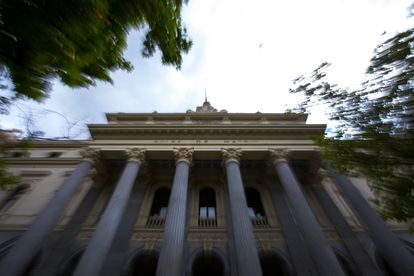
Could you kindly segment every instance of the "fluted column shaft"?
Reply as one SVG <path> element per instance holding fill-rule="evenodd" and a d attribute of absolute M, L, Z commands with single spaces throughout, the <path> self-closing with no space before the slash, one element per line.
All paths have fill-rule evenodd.
<path fill-rule="evenodd" d="M 176 160 L 176 169 L 169 201 L 161 250 L 158 262 L 156 276 L 181 276 L 184 272 L 184 245 L 185 241 L 187 196 L 188 186 L 189 170 L 192 158 L 193 149 L 182 148 L 180 149 L 174 149 L 174 153 Z"/>
<path fill-rule="evenodd" d="M 317 274 L 316 270 L 303 239 L 303 238 L 297 226 L 286 202 L 282 192 L 279 188 L 274 188 L 271 192 L 272 199 L 278 218 L 280 222 L 283 234 L 286 241 L 286 245 L 288 249 L 297 276 L 316 276 Z"/>
<path fill-rule="evenodd" d="M 336 275 L 336 276 L 345 275 L 327 240 L 326 239 L 323 232 L 306 199 L 287 161 L 287 152 L 274 150 L 272 153 L 273 162 L 281 183 L 291 207 L 293 209 L 298 226 L 301 228 L 303 237 L 316 266 L 319 275 L 327 276 Z"/>
<path fill-rule="evenodd" d="M 334 182 L 340 189 L 342 191 L 345 198 L 351 205 L 360 218 L 362 223 L 365 225 L 378 250 L 381 255 L 396 274 L 401 276 L 410 275 L 414 275 L 414 258 L 407 249 L 387 226 L 383 220 L 378 215 L 360 193 L 356 187 L 352 184 L 348 178 L 333 171 L 328 165 L 324 165 L 324 168 L 327 169 Z"/>
<path fill-rule="evenodd" d="M 322 207 L 337 231 L 355 264 L 357 265 L 361 275 L 370 276 L 380 275 L 381 273 L 369 256 L 367 252 L 366 252 L 358 238 L 336 205 L 333 200 L 324 187 L 322 183 L 328 179 L 328 174 L 325 170 L 321 169 L 319 171 L 319 175 L 321 179 L 321 185 L 315 185 L 313 188 L 315 194 Z"/>
<path fill-rule="evenodd" d="M 123 214 L 127 205 L 129 197 L 138 174 L 140 165 L 143 161 L 144 155 L 144 150 L 138 149 L 133 149 L 127 152 L 130 158 L 127 163 L 112 195 L 85 251 L 82 256 L 80 261 L 73 275 L 78 276 L 92 276 L 99 275 L 114 238 Z"/>
<path fill-rule="evenodd" d="M 261 267 L 252 226 L 251 220 L 248 213 L 248 208 L 238 161 L 241 155 L 241 151 L 238 149 L 224 149 L 223 153 L 226 170 L 228 188 L 230 212 L 234 241 L 235 250 L 238 275 L 243 276 L 262 275 Z"/>
<path fill-rule="evenodd" d="M 88 148 L 82 151 L 81 153 L 85 159 L 81 161 L 71 175 L 62 185 L 51 200 L 37 217 L 27 231 L 18 239 L 16 243 L 0 264 L 0 270 L 2 275 L 7 276 L 17 276 L 22 275 L 38 252 L 48 236 L 50 231 L 59 219 L 64 210 L 74 194 L 83 182 L 89 171 L 93 165 L 93 160 L 97 155 L 96 151 Z"/>

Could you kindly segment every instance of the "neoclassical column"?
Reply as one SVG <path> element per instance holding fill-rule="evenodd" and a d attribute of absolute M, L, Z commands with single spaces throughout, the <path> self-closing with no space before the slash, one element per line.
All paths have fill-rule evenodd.
<path fill-rule="evenodd" d="M 341 175 L 332 170 L 327 163 L 323 167 L 328 171 L 334 182 L 342 192 L 346 200 L 348 201 L 360 218 L 362 223 L 366 226 L 366 228 L 374 242 L 380 254 L 386 261 L 396 275 L 414 275 L 414 258 L 394 233 L 390 230 L 386 224 L 372 208 L 368 202 L 346 176 Z"/>
<path fill-rule="evenodd" d="M 287 204 L 284 197 L 283 192 L 279 187 L 271 189 L 271 195 L 278 219 L 279 219 L 288 250 L 297 276 L 314 276 L 318 275 L 315 266 L 309 253 L 303 238 L 300 230 L 296 224 Z"/>
<path fill-rule="evenodd" d="M 239 161 L 242 153 L 240 148 L 229 148 L 227 149 L 222 149 L 223 160 L 225 165 L 227 178 L 230 212 L 230 213 L 234 242 L 238 275 L 241 276 L 262 275 L 262 273 L 251 220 L 248 213 L 248 208 L 240 170 Z"/>
<path fill-rule="evenodd" d="M 278 149 L 270 149 L 272 163 L 274 164 L 278 176 L 294 214 L 298 225 L 301 229 L 304 239 L 318 271 L 318 275 L 324 276 L 337 275 L 335 276 L 345 275 L 331 247 L 325 237 L 323 232 L 306 199 L 295 176 L 290 167 L 287 160 L 288 156 L 288 152 L 286 150 Z"/>
<path fill-rule="evenodd" d="M 120 178 L 99 222 L 85 251 L 82 256 L 76 269 L 73 275 L 80 276 L 90 276 L 99 275 L 108 252 L 111 246 L 126 206 L 141 165 L 143 163 L 145 155 L 145 149 L 133 148 L 126 151 L 128 160 Z"/>
<path fill-rule="evenodd" d="M 64 210 L 74 194 L 82 184 L 89 171 L 98 157 L 99 151 L 91 148 L 84 148 L 81 152 L 82 159 L 71 175 L 62 185 L 51 200 L 37 217 L 26 232 L 21 236 L 13 247 L 0 264 L 0 270 L 2 275 L 7 276 L 18 276 L 23 274 L 44 243 L 53 227 L 59 219 Z"/>
<path fill-rule="evenodd" d="M 176 169 L 169 201 L 161 250 L 157 267 L 157 276 L 181 276 L 184 272 L 184 245 L 185 241 L 187 196 L 188 186 L 189 170 L 191 162 L 192 162 L 193 148 L 175 148 L 173 151 L 176 162 Z"/>
<path fill-rule="evenodd" d="M 317 172 L 321 182 L 313 186 L 314 192 L 319 202 L 341 238 L 352 259 L 357 266 L 362 276 L 372 276 L 381 275 L 381 271 L 376 266 L 367 253 L 356 235 L 326 190 L 322 185 L 324 181 L 328 181 L 328 174 L 325 170 L 321 169 Z"/>

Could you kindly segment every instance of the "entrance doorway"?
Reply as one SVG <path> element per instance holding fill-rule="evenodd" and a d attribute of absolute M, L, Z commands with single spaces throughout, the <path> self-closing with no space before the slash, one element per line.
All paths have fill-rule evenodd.
<path fill-rule="evenodd" d="M 157 265 L 158 261 L 158 254 L 154 251 L 144 251 L 146 252 L 139 253 L 134 259 L 131 270 L 132 273 L 129 275 L 140 276 L 155 276 L 156 274 Z"/>
<path fill-rule="evenodd" d="M 192 276 L 224 276 L 224 266 L 220 258 L 217 256 L 213 254 L 203 254 L 198 257 L 195 260 L 192 267 Z"/>

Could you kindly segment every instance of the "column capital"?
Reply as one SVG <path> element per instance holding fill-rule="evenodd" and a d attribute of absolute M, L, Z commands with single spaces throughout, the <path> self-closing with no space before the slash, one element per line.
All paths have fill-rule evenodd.
<path fill-rule="evenodd" d="M 174 148 L 173 151 L 174 156 L 176 163 L 183 161 L 191 165 L 193 156 L 194 148 Z"/>
<path fill-rule="evenodd" d="M 222 148 L 222 153 L 223 161 L 225 164 L 232 161 L 235 162 L 239 163 L 240 159 L 242 155 L 242 151 L 241 148 Z"/>
<path fill-rule="evenodd" d="M 289 152 L 287 149 L 277 148 L 273 149 L 269 149 L 270 155 L 270 159 L 272 163 L 279 162 L 288 162 Z"/>
<path fill-rule="evenodd" d="M 329 175 L 328 171 L 322 168 L 319 168 L 317 172 L 318 177 L 323 180 L 324 179 L 329 177 Z"/>
<path fill-rule="evenodd" d="M 81 149 L 80 154 L 82 156 L 82 160 L 87 161 L 94 165 L 95 165 L 98 163 L 100 156 L 100 149 L 93 148 L 89 147 L 85 147 Z"/>
<path fill-rule="evenodd" d="M 145 159 L 145 155 L 146 149 L 140 148 L 129 148 L 126 150 L 127 160 L 130 161 L 134 161 L 140 163 L 138 164 L 142 164 L 143 163 Z"/>
<path fill-rule="evenodd" d="M 312 183 L 313 181 L 313 186 L 317 187 L 319 186 L 323 186 L 323 182 L 324 183 L 330 179 L 329 177 L 329 173 L 324 169 L 323 168 L 319 168 L 315 174 L 313 174 L 314 181 L 313 179 Z"/>

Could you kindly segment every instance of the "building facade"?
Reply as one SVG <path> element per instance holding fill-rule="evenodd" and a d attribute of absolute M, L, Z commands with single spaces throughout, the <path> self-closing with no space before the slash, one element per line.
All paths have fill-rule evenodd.
<path fill-rule="evenodd" d="M 367 199 L 373 195 L 364 179 L 352 179 L 339 175 L 323 162 L 312 137 L 324 134 L 325 125 L 306 124 L 306 114 L 249 113 L 232 113 L 216 110 L 206 101 L 195 110 L 182 113 L 121 113 L 107 114 L 108 124 L 88 125 L 92 139 L 85 141 L 33 141 L 27 156 L 16 149 L 7 159 L 11 172 L 21 177 L 21 184 L 1 194 L 0 219 L 0 270 L 2 275 L 159 275 L 230 275 L 234 276 L 293 275 L 414 275 L 413 236 L 409 231 L 409 225 L 384 223 L 372 209 Z"/>

